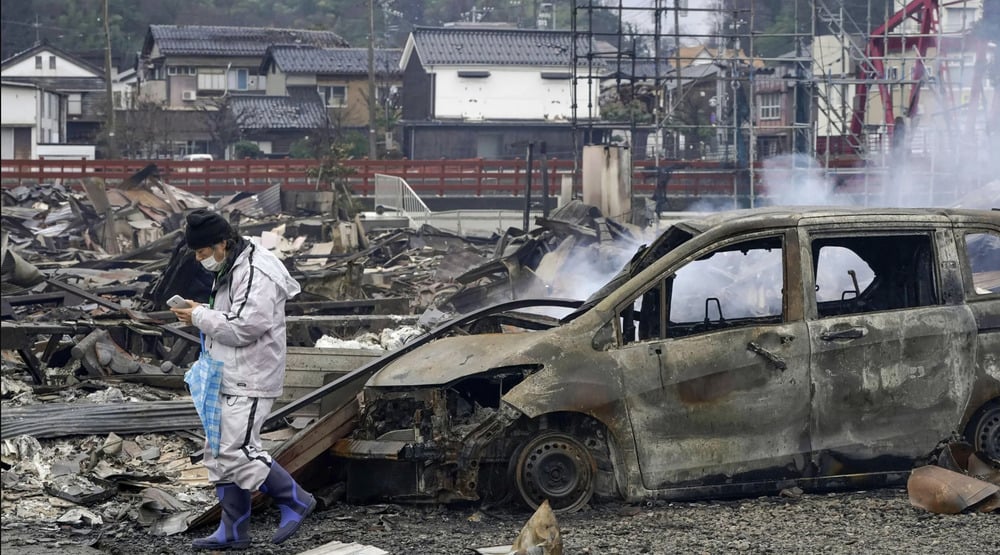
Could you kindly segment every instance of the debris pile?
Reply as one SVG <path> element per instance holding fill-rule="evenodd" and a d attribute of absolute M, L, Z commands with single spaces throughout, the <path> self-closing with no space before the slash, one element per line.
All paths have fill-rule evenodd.
<path fill-rule="evenodd" d="M 362 219 L 345 222 L 316 211 L 314 203 L 283 206 L 286 197 L 277 186 L 256 195 L 241 193 L 212 201 L 164 183 L 151 165 L 114 188 L 92 179 L 71 187 L 49 184 L 2 190 L 2 415 L 4 528 L 15 528 L 37 521 L 53 523 L 53 543 L 68 526 L 77 543 L 96 542 L 99 536 L 136 523 L 161 536 L 186 530 L 213 500 L 203 469 L 192 462 L 203 445 L 199 421 L 183 386 L 183 373 L 198 355 L 197 329 L 181 326 L 163 302 L 174 294 L 205 301 L 212 280 L 182 242 L 185 213 L 205 206 L 222 212 L 241 233 L 280 256 L 304 291 L 286 306 L 289 352 L 284 405 L 426 335 L 432 320 L 470 312 L 503 300 L 551 296 L 582 298 L 587 292 L 573 289 L 584 269 L 611 275 L 635 250 L 634 232 L 575 201 L 526 232 L 514 229 L 488 237 L 461 236 L 430 227 L 366 230 Z M 353 415 L 323 401 L 295 411 L 264 435 L 278 451 L 299 440 L 320 446 L 351 431 Z"/>

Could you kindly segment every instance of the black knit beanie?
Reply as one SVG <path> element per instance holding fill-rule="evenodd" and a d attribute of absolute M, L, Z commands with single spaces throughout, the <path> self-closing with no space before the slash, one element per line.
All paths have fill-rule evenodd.
<path fill-rule="evenodd" d="M 194 250 L 215 245 L 231 237 L 232 229 L 228 222 L 219 214 L 205 209 L 197 209 L 188 214 L 186 231 L 185 236 L 188 247 Z"/>

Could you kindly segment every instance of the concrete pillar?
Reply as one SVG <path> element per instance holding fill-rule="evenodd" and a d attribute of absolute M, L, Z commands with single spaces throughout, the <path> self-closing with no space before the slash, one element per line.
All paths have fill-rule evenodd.
<path fill-rule="evenodd" d="M 631 158 L 629 149 L 618 145 L 584 145 L 582 164 L 583 202 L 598 207 L 604 216 L 621 220 L 631 211 Z"/>

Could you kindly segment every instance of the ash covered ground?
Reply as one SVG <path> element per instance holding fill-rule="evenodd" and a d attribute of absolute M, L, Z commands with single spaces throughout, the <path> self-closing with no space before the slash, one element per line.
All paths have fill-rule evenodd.
<path fill-rule="evenodd" d="M 557 517 L 566 553 L 592 554 L 770 552 L 817 553 L 997 553 L 1000 523 L 998 515 L 973 512 L 955 515 L 935 515 L 912 507 L 903 488 L 871 491 L 699 502 L 656 502 L 641 504 L 606 503 L 589 506 L 577 513 Z M 476 505 L 441 507 L 382 504 L 361 506 L 337 503 L 314 514 L 294 538 L 277 547 L 268 542 L 278 520 L 276 509 L 269 507 L 255 512 L 252 527 L 253 546 L 246 553 L 295 554 L 335 541 L 373 545 L 391 553 L 419 553 L 446 554 L 473 553 L 470 548 L 511 544 L 531 512 L 512 508 L 482 509 Z M 47 522 L 3 524 L 3 549 L 16 548 L 15 553 L 71 553 L 156 554 L 189 553 L 191 539 L 212 532 L 210 528 L 164 537 L 155 537 L 134 522 L 127 520 L 84 531 Z"/>

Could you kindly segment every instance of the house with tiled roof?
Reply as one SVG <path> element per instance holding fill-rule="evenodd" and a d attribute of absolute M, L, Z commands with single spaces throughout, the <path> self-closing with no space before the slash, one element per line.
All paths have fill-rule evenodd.
<path fill-rule="evenodd" d="M 598 99 L 599 87 L 589 86 L 588 75 L 597 80 L 602 64 L 588 64 L 580 54 L 594 50 L 584 37 L 578 36 L 575 50 L 571 31 L 533 30 L 491 26 L 416 27 L 409 36 L 400 61 L 405 93 L 402 104 L 404 155 L 417 159 L 439 158 L 505 158 L 524 157 L 526 143 L 545 141 L 551 155 L 572 155 L 575 148 L 573 133 L 574 102 L 580 108 L 575 115 L 578 122 L 599 117 Z M 578 53 L 575 84 L 573 78 L 574 50 Z"/>
<path fill-rule="evenodd" d="M 331 122 L 340 127 L 367 130 L 369 123 L 368 99 L 369 53 L 367 48 L 321 48 L 309 45 L 283 45 L 270 46 L 260 68 L 260 74 L 267 76 L 267 95 L 286 95 L 298 90 L 311 90 L 320 98 L 328 111 Z M 402 83 L 399 62 L 401 49 L 374 49 L 374 63 L 376 86 L 376 101 L 382 109 L 387 108 L 386 104 L 394 102 L 394 95 L 398 95 Z"/>
<path fill-rule="evenodd" d="M 258 71 L 267 49 L 274 44 L 303 44 L 324 47 L 345 47 L 348 43 L 334 32 L 309 30 L 189 25 L 150 25 L 140 56 L 141 65 L 142 97 L 165 102 L 169 108 L 196 108 L 200 99 L 218 97 L 229 92 L 266 94 L 266 76 L 259 76 Z"/>
<path fill-rule="evenodd" d="M 287 94 L 278 96 L 266 95 L 232 95 L 229 100 L 229 106 L 232 111 L 233 119 L 242 131 L 243 139 L 256 143 L 263 152 L 274 155 L 284 155 L 289 152 L 293 143 L 318 130 L 328 128 L 329 121 L 324 104 L 314 89 L 294 89 Z"/>
<path fill-rule="evenodd" d="M 267 77 L 259 72 L 265 53 L 274 44 L 306 45 L 323 48 L 350 46 L 343 38 L 333 32 L 297 29 L 226 26 L 182 25 L 149 25 L 140 56 L 138 74 L 140 100 L 159 105 L 170 112 L 173 122 L 184 122 L 179 127 L 189 129 L 185 136 L 175 138 L 174 155 L 207 152 L 220 156 L 227 145 L 218 145 L 219 138 L 213 136 L 211 121 L 218 118 L 210 113 L 222 106 L 270 106 L 279 107 L 298 101 L 294 99 L 258 102 L 234 99 L 249 96 L 266 96 L 268 87 Z M 266 141 L 259 145 L 266 152 L 271 152 L 271 145 Z M 300 106 L 307 111 L 309 106 Z"/>
<path fill-rule="evenodd" d="M 37 143 L 56 143 L 93 144 L 105 120 L 106 106 L 106 91 L 104 69 L 94 65 L 77 56 L 46 43 L 39 43 L 0 62 L 0 76 L 5 82 L 27 84 L 36 87 L 42 96 L 51 99 L 53 94 L 61 98 L 59 106 L 47 111 L 58 109 L 63 124 L 55 128 L 47 127 L 38 129 Z M 10 110 L 14 107 L 3 106 L 3 110 Z"/>

